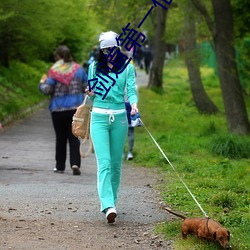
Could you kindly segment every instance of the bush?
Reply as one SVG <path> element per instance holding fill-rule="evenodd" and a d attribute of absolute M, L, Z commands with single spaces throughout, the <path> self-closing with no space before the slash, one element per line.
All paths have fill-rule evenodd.
<path fill-rule="evenodd" d="M 249 158 L 250 154 L 250 150 L 249 141 L 247 143 L 247 138 L 242 138 L 238 136 L 234 135 L 229 135 L 223 136 L 223 135 L 213 139 L 211 145 L 211 150 L 213 154 L 233 159 L 248 158 Z"/>
<path fill-rule="evenodd" d="M 17 61 L 12 61 L 9 68 L 0 67 L 0 120 L 3 124 L 10 115 L 14 117 L 19 117 L 22 112 L 27 109 L 34 106 L 39 103 L 46 98 L 38 89 L 38 85 L 41 77 L 48 69 L 48 64 L 38 61 L 33 62 L 31 66 Z"/>

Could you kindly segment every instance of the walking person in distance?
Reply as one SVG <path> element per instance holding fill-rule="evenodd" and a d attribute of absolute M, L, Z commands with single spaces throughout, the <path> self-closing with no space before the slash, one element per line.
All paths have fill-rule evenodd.
<path fill-rule="evenodd" d="M 153 56 L 152 57 L 152 52 L 149 46 L 150 45 L 145 45 L 144 52 L 143 51 L 144 62 L 145 70 L 146 74 L 149 74 L 150 67 Z"/>
<path fill-rule="evenodd" d="M 84 101 L 84 91 L 87 85 L 87 77 L 86 73 L 80 65 L 73 61 L 70 50 L 67 46 L 59 46 L 56 50 L 54 55 L 56 61 L 49 71 L 47 76 L 41 79 L 39 87 L 40 90 L 43 94 L 51 96 L 49 107 L 56 138 L 55 155 L 56 164 L 53 171 L 56 173 L 64 173 L 66 166 L 67 146 L 67 142 L 69 142 L 69 149 L 70 165 L 73 171 L 73 175 L 80 175 L 81 173 L 80 169 L 81 163 L 81 159 L 79 151 L 80 141 L 72 133 L 72 118 L 77 108 Z"/>

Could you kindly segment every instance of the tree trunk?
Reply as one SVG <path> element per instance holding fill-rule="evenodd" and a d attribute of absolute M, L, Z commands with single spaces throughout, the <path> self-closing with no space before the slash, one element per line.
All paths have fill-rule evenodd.
<path fill-rule="evenodd" d="M 200 72 L 200 59 L 199 54 L 196 47 L 196 35 L 195 18 L 188 13 L 192 13 L 193 9 L 192 6 L 187 6 L 188 12 L 187 10 L 185 21 L 185 48 L 186 62 L 188 70 L 189 79 L 192 95 L 197 108 L 200 113 L 206 113 L 210 114 L 219 112 L 216 106 L 211 100 L 207 94 L 202 83 Z"/>
<path fill-rule="evenodd" d="M 232 6 L 231 8 L 230 0 L 212 0 L 213 10 L 215 19 L 215 23 L 213 22 L 213 18 L 211 18 L 204 4 L 199 0 L 191 0 L 194 5 L 200 12 L 203 15 L 212 34 L 213 38 L 217 62 L 219 78 L 222 92 L 228 129 L 231 132 L 239 134 L 250 134 L 250 125 L 244 99 L 243 91 L 240 84 L 237 68 L 234 44 L 233 19 Z"/>
<path fill-rule="evenodd" d="M 155 87 L 162 89 L 163 87 L 163 70 L 165 57 L 166 49 L 166 45 L 163 37 L 165 32 L 167 13 L 168 11 L 157 5 L 156 9 L 155 30 L 155 35 L 153 43 L 153 60 L 149 78 L 148 86 L 146 86 L 150 88 Z M 160 1 L 158 2 L 162 3 L 164 6 L 164 2 Z"/>
<path fill-rule="evenodd" d="M 246 134 L 250 133 L 250 126 L 249 122 L 242 89 L 239 79 L 237 68 L 235 50 L 234 46 L 233 19 L 232 10 L 230 0 L 212 0 L 214 14 L 215 16 L 215 24 L 216 32 L 214 38 L 215 51 L 216 53 L 218 68 L 218 73 L 221 85 L 222 92 L 226 116 L 227 120 L 228 128 L 230 132 L 234 132 L 238 134 Z"/>

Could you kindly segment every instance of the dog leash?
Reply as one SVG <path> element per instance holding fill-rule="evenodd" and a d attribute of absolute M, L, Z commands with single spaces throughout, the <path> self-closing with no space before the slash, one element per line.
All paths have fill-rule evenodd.
<path fill-rule="evenodd" d="M 210 218 L 209 217 L 203 209 L 197 200 L 188 187 L 180 176 L 175 168 L 163 151 L 150 132 L 145 125 L 141 119 L 142 118 L 139 118 L 141 122 L 150 136 L 153 141 L 156 145 L 164 157 L 175 172 L 187 190 L 191 196 L 198 206 L 205 216 L 206 218 Z"/>

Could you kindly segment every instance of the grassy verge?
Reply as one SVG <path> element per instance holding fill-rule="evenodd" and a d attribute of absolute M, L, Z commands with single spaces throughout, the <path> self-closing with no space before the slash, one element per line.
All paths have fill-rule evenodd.
<path fill-rule="evenodd" d="M 9 69 L 4 68 L 0 66 L 0 123 L 6 123 L 9 119 L 9 115 L 16 119 L 23 115 L 22 110 L 32 110 L 32 108 L 46 98 L 39 92 L 38 88 L 38 84 L 41 77 L 48 69 L 48 67 L 45 63 L 36 61 L 29 65 L 23 63 L 17 62 L 12 62 Z"/>
<path fill-rule="evenodd" d="M 211 69 L 202 67 L 202 76 L 204 85 L 210 97 L 219 108 L 221 112 L 217 115 L 200 115 L 194 105 L 189 87 L 187 72 L 182 61 L 177 60 L 169 62 L 164 71 L 164 93 L 160 94 L 144 88 L 139 89 L 140 100 L 139 107 L 143 121 L 171 162 L 175 169 L 194 195 L 202 207 L 211 218 L 217 220 L 230 230 L 232 249 L 250 249 L 250 240 L 249 235 L 250 231 L 249 196 L 250 148 L 250 138 L 228 134 L 223 108 L 221 93 L 218 80 Z M 184 213 L 189 217 L 202 217 L 203 214 L 184 186 L 175 172 L 157 148 L 145 129 L 144 127 L 136 128 L 135 137 L 134 163 L 139 166 L 156 167 L 161 171 L 163 182 L 159 187 L 163 201 L 173 209 Z M 214 244 L 206 244 L 201 247 L 199 241 L 194 238 L 186 242 L 179 238 L 181 219 L 161 224 L 156 227 L 156 233 L 162 233 L 167 239 L 175 238 L 175 248 L 179 250 L 184 249 L 218 249 Z M 250 101 L 247 99 L 247 107 L 250 108 Z"/>

